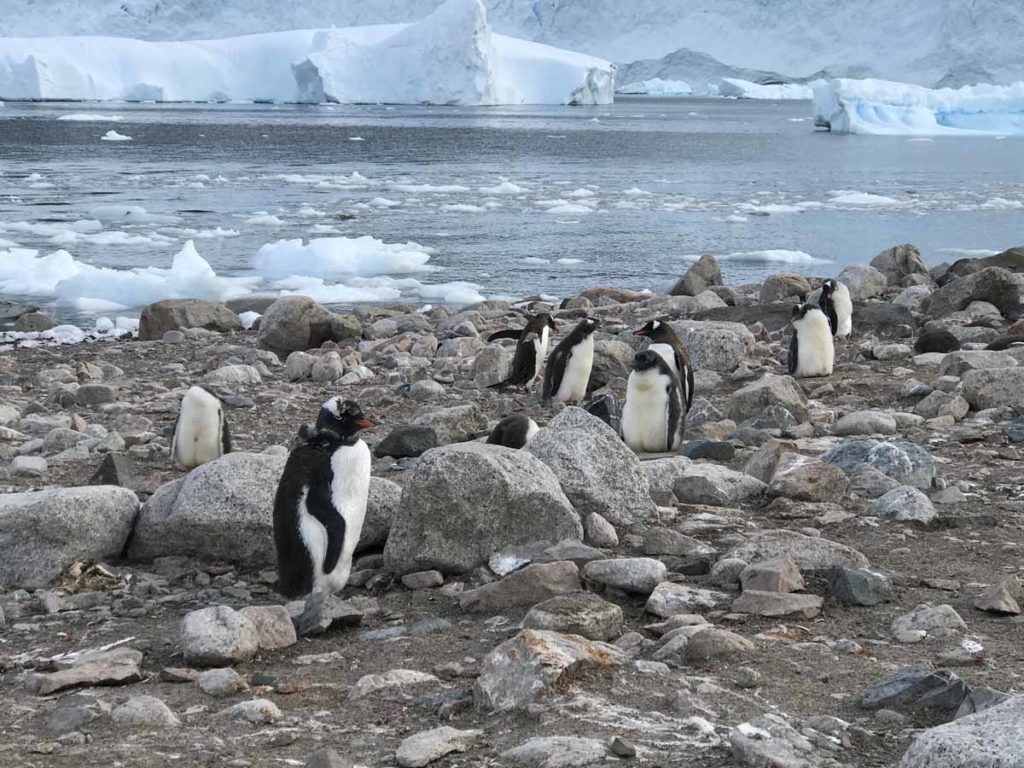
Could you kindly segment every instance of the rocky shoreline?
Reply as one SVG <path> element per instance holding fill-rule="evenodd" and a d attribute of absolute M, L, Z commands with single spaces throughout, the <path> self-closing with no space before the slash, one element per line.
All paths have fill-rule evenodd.
<path fill-rule="evenodd" d="M 0 354 L 0 626 L 0 765 L 163 765 L 568 766 L 982 766 L 988 749 L 1012 766 L 1023 760 L 1019 605 L 1024 541 L 1024 345 L 1024 249 L 927 270 L 916 248 L 901 245 L 839 275 L 854 297 L 853 338 L 837 344 L 835 373 L 821 380 L 786 377 L 787 322 L 793 302 L 814 296 L 822 281 L 784 272 L 753 286 L 723 287 L 714 258 L 705 257 L 665 295 L 596 288 L 554 307 L 528 299 L 515 307 L 497 300 L 465 308 L 365 307 L 337 315 L 300 296 L 252 307 L 177 300 L 147 307 L 136 334 L 68 346 L 16 347 Z M 650 319 L 669 317 L 689 348 L 697 390 L 680 456 L 635 456 L 600 419 L 578 408 L 543 407 L 536 394 L 486 389 L 507 375 L 513 341 L 485 342 L 489 332 L 523 324 L 522 311 L 551 310 L 565 331 L 586 315 L 600 319 L 591 389 L 621 398 L 639 339 L 630 333 Z M 327 396 L 356 398 L 377 427 L 365 436 L 375 454 L 369 511 L 352 580 L 342 596 L 319 605 L 288 604 L 274 592 L 271 502 L 290 443 Z M 212 388 L 225 402 L 236 452 L 186 474 L 170 465 L 170 434 L 182 392 L 196 382 Z M 501 416 L 526 411 L 543 429 L 521 452 L 481 445 L 481 437 Z M 956 351 L 915 353 L 920 334 L 939 329 L 955 336 Z"/>

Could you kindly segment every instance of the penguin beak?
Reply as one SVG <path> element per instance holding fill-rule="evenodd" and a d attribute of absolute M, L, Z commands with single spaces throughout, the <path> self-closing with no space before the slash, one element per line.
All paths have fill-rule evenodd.
<path fill-rule="evenodd" d="M 374 428 L 375 424 L 369 420 L 365 418 L 356 419 L 354 423 L 361 428 L 366 429 Z"/>

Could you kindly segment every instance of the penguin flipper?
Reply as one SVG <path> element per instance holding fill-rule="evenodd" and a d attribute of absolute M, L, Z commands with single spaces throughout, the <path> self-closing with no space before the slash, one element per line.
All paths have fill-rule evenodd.
<path fill-rule="evenodd" d="M 522 333 L 522 329 L 507 329 L 505 330 L 499 331 L 492 333 L 486 341 L 491 342 L 502 339 L 518 339 Z"/>
<path fill-rule="evenodd" d="M 795 373 L 798 365 L 798 335 L 795 329 L 794 329 L 792 334 L 789 348 L 788 363 L 788 371 L 791 375 Z"/>
<path fill-rule="evenodd" d="M 683 411 L 683 401 L 681 389 L 676 381 L 669 384 L 666 388 L 666 392 L 668 400 L 667 427 L 666 431 L 667 439 L 666 450 L 670 452 L 678 449 L 683 432 L 683 422 L 685 418 L 685 411 Z"/>
<path fill-rule="evenodd" d="M 506 382 L 511 385 L 523 386 L 531 381 L 534 377 L 536 362 L 536 350 L 532 341 L 518 344 L 512 365 L 512 370 Z"/>
<path fill-rule="evenodd" d="M 226 417 L 222 409 L 221 414 L 221 442 L 222 454 L 226 454 L 232 452 L 232 445 L 230 431 Z"/>
<path fill-rule="evenodd" d="M 685 369 L 684 380 L 684 396 L 686 408 L 686 413 L 690 410 L 694 396 L 695 390 L 694 374 L 693 369 L 689 364 L 684 364 Z M 680 369 L 681 373 L 684 370 Z"/>
<path fill-rule="evenodd" d="M 548 402 L 553 396 L 557 395 L 561 385 L 567 362 L 565 349 L 559 344 L 548 358 L 544 375 L 542 394 L 542 398 L 544 402 Z"/>
<path fill-rule="evenodd" d="M 312 472 L 306 500 L 307 511 L 324 526 L 327 536 L 327 545 L 322 570 L 325 575 L 334 571 L 340 557 L 345 535 L 346 525 L 344 519 L 334 506 L 331 496 L 333 475 L 329 460 L 319 464 Z"/>

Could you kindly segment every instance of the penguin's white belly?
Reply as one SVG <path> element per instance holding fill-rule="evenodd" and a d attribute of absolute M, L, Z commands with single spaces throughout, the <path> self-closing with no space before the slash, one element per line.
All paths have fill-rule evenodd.
<path fill-rule="evenodd" d="M 539 431 L 539 427 L 536 422 L 532 419 L 528 419 L 528 424 L 527 431 L 525 436 L 525 440 L 527 443 L 534 438 Z"/>
<path fill-rule="evenodd" d="M 214 460 L 222 454 L 222 425 L 221 404 L 216 398 L 206 392 L 196 393 L 190 390 L 183 399 L 174 439 L 174 460 L 183 467 L 190 469 Z"/>
<path fill-rule="evenodd" d="M 549 330 L 546 325 L 542 330 L 540 337 L 534 340 L 535 356 L 535 365 L 533 378 L 530 383 L 531 385 L 541 378 L 543 373 L 547 355 L 549 343 Z"/>
<path fill-rule="evenodd" d="M 852 301 L 848 290 L 845 286 L 841 286 L 833 295 L 833 303 L 837 317 L 837 336 L 843 338 L 849 337 L 852 332 Z"/>
<path fill-rule="evenodd" d="M 354 445 L 340 447 L 331 457 L 333 476 L 331 495 L 333 505 L 345 521 L 345 533 L 340 557 L 333 571 L 327 575 L 327 586 L 332 592 L 340 591 L 346 584 L 350 574 L 353 555 L 359 540 L 365 517 L 371 472 L 371 458 L 369 449 L 365 442 L 358 440 Z"/>
<path fill-rule="evenodd" d="M 676 363 L 675 350 L 671 345 L 662 343 L 654 343 L 649 346 L 649 349 L 659 355 L 668 365 L 671 370 L 678 376 L 680 372 L 677 367 Z"/>
<path fill-rule="evenodd" d="M 565 370 L 556 397 L 559 402 L 582 402 L 585 398 L 594 360 L 594 340 L 592 335 L 585 340 L 572 348 L 565 366 Z"/>
<path fill-rule="evenodd" d="M 664 375 L 655 370 L 631 373 L 628 381 L 626 398 L 621 418 L 621 428 L 624 440 L 629 447 L 637 452 L 660 452 L 666 450 L 668 438 L 669 396 L 666 387 L 669 383 Z"/>
<path fill-rule="evenodd" d="M 326 577 L 323 571 L 323 565 L 326 555 L 328 540 L 326 529 L 319 521 L 308 512 L 307 505 L 308 488 L 305 488 L 299 500 L 298 517 L 300 537 L 310 556 L 313 570 L 313 592 L 323 591 Z"/>
<path fill-rule="evenodd" d="M 832 375 L 834 360 L 834 347 L 830 327 L 824 314 L 819 312 L 813 317 L 809 314 L 800 327 L 797 338 L 798 346 L 798 364 L 794 373 L 795 377 L 816 377 Z"/>

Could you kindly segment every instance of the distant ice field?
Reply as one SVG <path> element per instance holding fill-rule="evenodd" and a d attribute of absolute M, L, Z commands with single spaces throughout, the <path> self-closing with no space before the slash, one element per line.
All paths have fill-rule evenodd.
<path fill-rule="evenodd" d="M 10 103 L 0 109 L 0 296 L 53 306 L 61 317 L 125 313 L 160 298 L 196 295 L 217 299 L 299 292 L 339 306 L 363 301 L 470 302 L 484 297 L 569 296 L 596 285 L 663 291 L 706 251 L 720 256 L 727 283 L 753 282 L 781 269 L 825 277 L 897 243 L 916 243 L 930 264 L 1024 244 L 1024 138 L 994 136 L 921 139 L 832 135 L 813 129 L 810 101 L 739 101 L 719 99 L 620 97 L 615 106 L 492 108 Z M 130 141 L 101 141 L 114 124 Z"/>

